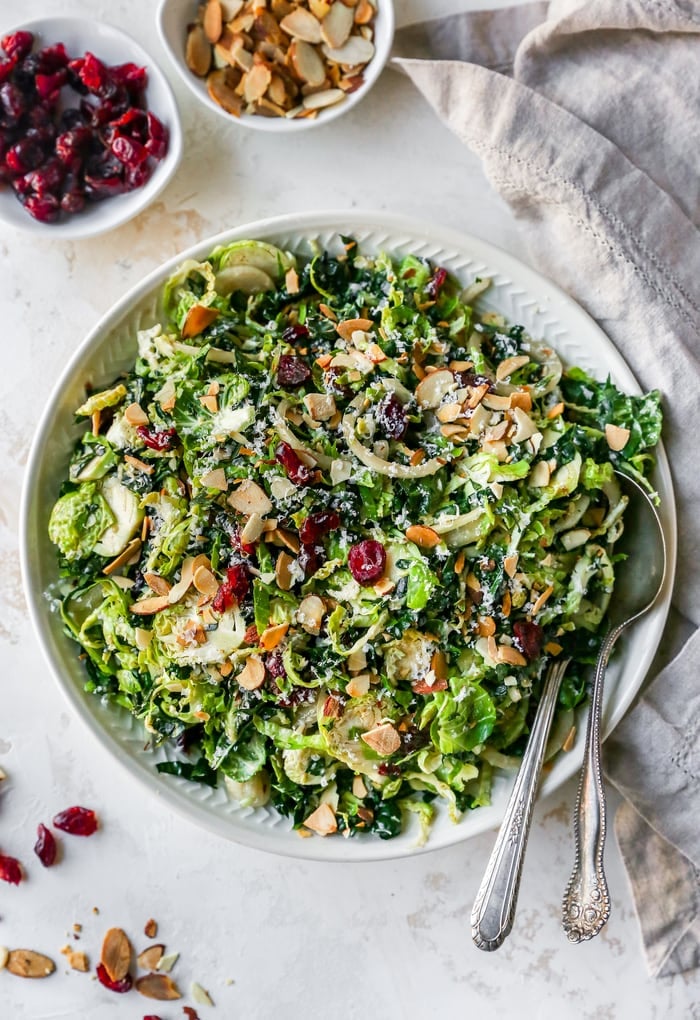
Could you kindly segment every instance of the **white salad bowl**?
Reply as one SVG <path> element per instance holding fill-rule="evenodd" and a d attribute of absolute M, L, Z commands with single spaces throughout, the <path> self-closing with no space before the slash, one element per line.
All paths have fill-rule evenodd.
<path fill-rule="evenodd" d="M 375 54 L 364 70 L 364 83 L 341 102 L 321 110 L 316 119 L 291 119 L 245 114 L 239 117 L 229 114 L 209 96 L 206 81 L 194 75 L 185 62 L 185 49 L 188 25 L 194 21 L 198 5 L 197 0 L 161 0 L 158 15 L 158 26 L 162 43 L 182 81 L 196 99 L 211 111 L 224 118 L 227 122 L 262 131 L 284 134 L 293 134 L 326 124 L 352 109 L 365 97 L 380 75 L 387 62 L 393 41 L 395 20 L 392 0 L 376 0 L 377 14 L 374 24 Z"/>
<path fill-rule="evenodd" d="M 197 824 L 240 843 L 290 856 L 331 861 L 361 861 L 401 857 L 454 844 L 501 823 L 513 776 L 502 772 L 494 781 L 492 804 L 468 813 L 455 825 L 440 805 L 426 847 L 417 847 L 418 821 L 411 819 L 402 835 L 386 841 L 370 836 L 301 839 L 289 821 L 270 807 L 244 808 L 229 798 L 222 783 L 216 790 L 155 771 L 156 763 L 176 756 L 174 748 L 147 749 L 144 729 L 131 715 L 83 691 L 86 675 L 75 643 L 64 634 L 60 618 L 48 597 L 58 578 L 55 550 L 48 539 L 47 524 L 80 429 L 72 412 L 83 401 L 87 379 L 96 387 L 106 386 L 135 360 L 137 329 L 153 325 L 163 283 L 184 258 L 202 259 L 217 245 L 245 238 L 261 239 L 302 255 L 311 253 L 311 242 L 341 251 L 340 233 L 354 236 L 364 252 L 387 251 L 401 257 L 411 252 L 434 261 L 468 284 L 477 276 L 493 278 L 492 286 L 480 300 L 483 309 L 502 312 L 511 323 L 522 323 L 532 336 L 551 342 L 567 364 L 576 364 L 600 378 L 608 376 L 626 392 L 641 392 L 629 368 L 597 325 L 558 287 L 505 252 L 474 237 L 378 213 L 329 212 L 288 216 L 244 225 L 202 242 L 161 266 L 124 296 L 93 328 L 64 371 L 38 427 L 28 465 L 21 512 L 21 557 L 25 590 L 37 635 L 56 679 L 75 710 L 119 762 L 151 790 Z M 660 445 L 654 482 L 662 499 L 660 509 L 667 545 L 669 567 L 662 595 L 641 626 L 630 629 L 607 673 L 604 730 L 607 735 L 621 718 L 642 683 L 660 639 L 670 602 L 676 555 L 676 528 L 672 484 L 667 458 Z M 579 723 L 573 751 L 555 757 L 541 787 L 545 796 L 571 777 L 581 763 L 584 726 Z"/>
<path fill-rule="evenodd" d="M 155 165 L 152 175 L 145 185 L 131 192 L 86 204 L 84 210 L 60 222 L 44 223 L 35 220 L 23 207 L 9 186 L 0 184 L 0 221 L 12 227 L 49 239 L 78 239 L 92 237 L 114 229 L 136 216 L 154 200 L 171 180 L 181 160 L 183 149 L 183 141 L 179 115 L 173 92 L 165 76 L 154 60 L 137 42 L 124 32 L 110 25 L 82 17 L 54 17 L 34 20 L 18 25 L 4 27 L 0 35 L 20 30 L 32 31 L 42 46 L 63 42 L 71 57 L 80 57 L 88 50 L 105 63 L 111 65 L 133 62 L 147 68 L 148 80 L 145 96 L 147 108 L 162 121 L 169 133 L 168 150 L 164 158 Z"/>

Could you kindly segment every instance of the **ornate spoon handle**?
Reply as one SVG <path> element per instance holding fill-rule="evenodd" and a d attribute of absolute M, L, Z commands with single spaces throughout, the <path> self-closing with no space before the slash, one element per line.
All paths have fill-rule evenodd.
<path fill-rule="evenodd" d="M 500 947 L 512 928 L 524 856 L 537 789 L 547 741 L 561 682 L 569 660 L 553 662 L 549 668 L 535 720 L 501 827 L 472 911 L 472 937 L 477 947 L 486 951 L 492 951 Z"/>
<path fill-rule="evenodd" d="M 595 674 L 587 728 L 584 758 L 579 784 L 574 818 L 575 862 L 563 900 L 563 925 L 569 941 L 576 943 L 593 938 L 600 932 L 610 915 L 610 899 L 603 866 L 603 859 L 606 831 L 606 806 L 601 764 L 601 741 L 600 732 L 604 679 L 611 650 L 622 628 L 615 628 L 608 633 L 601 647 Z"/>

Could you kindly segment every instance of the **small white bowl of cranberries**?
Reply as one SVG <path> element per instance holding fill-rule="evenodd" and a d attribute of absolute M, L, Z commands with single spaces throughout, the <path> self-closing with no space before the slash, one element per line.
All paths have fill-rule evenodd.
<path fill-rule="evenodd" d="M 182 155 L 182 136 L 176 103 L 170 85 L 151 57 L 130 37 L 114 27 L 80 18 L 63 17 L 43 19 L 0 33 L 0 220 L 14 227 L 51 237 L 73 239 L 95 236 L 119 226 L 142 211 L 157 196 L 173 176 Z"/>

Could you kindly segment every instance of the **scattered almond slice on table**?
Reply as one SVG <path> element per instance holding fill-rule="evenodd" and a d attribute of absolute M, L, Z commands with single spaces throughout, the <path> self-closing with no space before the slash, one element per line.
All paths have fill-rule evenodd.
<path fill-rule="evenodd" d="M 375 53 L 373 23 L 377 12 L 375 0 L 360 0 L 352 4 L 344 0 L 272 0 L 268 8 L 257 0 L 248 0 L 244 3 L 208 0 L 200 5 L 196 20 L 188 29 L 184 60 L 192 73 L 206 80 L 209 97 L 227 112 L 239 118 L 242 114 L 292 119 L 314 118 L 324 109 L 336 106 L 364 83 L 363 71 Z"/>

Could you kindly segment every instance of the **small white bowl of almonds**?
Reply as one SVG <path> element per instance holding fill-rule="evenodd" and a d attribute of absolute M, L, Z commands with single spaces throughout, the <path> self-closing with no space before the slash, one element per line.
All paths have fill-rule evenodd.
<path fill-rule="evenodd" d="M 303 130 L 340 116 L 361 100 L 377 79 L 389 56 L 395 27 L 392 0 L 200 0 L 162 0 L 158 21 L 162 42 L 185 84 L 198 99 L 219 115 L 256 129 L 279 132 Z"/>

